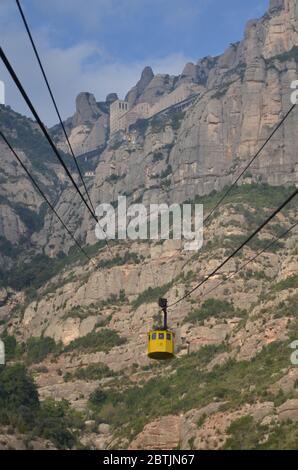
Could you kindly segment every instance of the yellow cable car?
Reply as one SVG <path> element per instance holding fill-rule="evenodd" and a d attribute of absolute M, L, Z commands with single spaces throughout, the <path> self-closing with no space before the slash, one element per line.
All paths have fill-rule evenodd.
<path fill-rule="evenodd" d="M 168 330 L 151 330 L 148 335 L 148 357 L 152 359 L 162 360 L 174 358 L 174 333 Z"/>
<path fill-rule="evenodd" d="M 150 331 L 148 335 L 148 357 L 152 359 L 163 360 L 170 359 L 174 357 L 174 340 L 175 334 L 167 328 L 167 299 L 159 299 L 159 306 L 161 307 L 164 314 L 164 324 L 163 328 L 158 329 Z"/>

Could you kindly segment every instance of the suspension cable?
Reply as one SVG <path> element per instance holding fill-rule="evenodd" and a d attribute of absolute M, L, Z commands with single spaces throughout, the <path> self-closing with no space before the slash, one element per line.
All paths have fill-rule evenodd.
<path fill-rule="evenodd" d="M 189 291 L 179 299 L 170 305 L 169 307 L 173 307 L 188 297 L 200 287 L 204 284 L 212 277 L 235 256 L 241 251 L 243 247 L 247 245 L 270 221 L 289 203 L 295 198 L 298 193 L 298 189 L 296 189 L 269 217 L 268 217 L 242 244 L 234 250 L 232 254 L 228 256 L 225 260 L 197 285 Z"/>
<path fill-rule="evenodd" d="M 254 261 L 265 252 L 269 249 L 281 239 L 287 236 L 298 224 L 298 223 L 295 223 L 288 229 L 275 238 L 260 251 L 246 262 L 239 267 L 236 271 L 230 274 L 224 279 L 214 287 L 212 288 L 202 295 L 202 297 L 204 297 L 209 294 L 215 290 L 221 285 L 231 278 L 235 276 L 241 271 L 249 264 Z"/>
<path fill-rule="evenodd" d="M 42 74 L 44 79 L 56 112 L 66 140 L 76 167 L 83 185 L 91 207 L 95 214 L 95 210 L 93 205 L 85 182 L 80 168 L 68 136 L 63 122 L 55 99 L 42 63 L 34 41 L 27 21 L 21 6 L 19 0 L 16 0 L 17 5 L 24 24 L 26 30 L 28 35 Z"/>
<path fill-rule="evenodd" d="M 257 158 L 273 137 L 284 123 L 290 115 L 296 106 L 296 103 L 290 107 L 290 108 L 265 141 L 256 153 L 252 158 L 247 164 L 235 180 L 230 186 L 210 212 L 204 220 L 205 223 L 222 203 L 223 201 L 230 193 L 244 174 L 252 164 Z"/>
<path fill-rule="evenodd" d="M 85 199 L 83 195 L 78 186 L 60 155 L 56 147 L 45 126 L 42 122 L 30 99 L 26 93 L 15 72 L 4 52 L 0 46 L 0 56 L 3 62 L 16 85 L 23 97 L 30 110 L 33 115 L 55 154 L 66 173 L 79 195 L 94 220 L 98 223 L 98 220 L 95 213 L 94 213 Z M 107 237 L 105 237 L 105 243 L 109 248 Z"/>
<path fill-rule="evenodd" d="M 8 147 L 21 166 L 28 176 L 32 183 L 41 195 L 46 202 L 50 208 L 54 213 L 67 232 L 81 251 L 88 259 L 90 261 L 96 266 L 96 264 L 92 258 L 88 254 L 84 248 L 83 248 L 63 221 L 58 213 L 50 201 L 45 194 L 36 180 L 32 175 L 26 166 L 22 161 L 19 156 L 13 148 L 1 130 L 0 131 L 0 135 L 5 143 Z"/>

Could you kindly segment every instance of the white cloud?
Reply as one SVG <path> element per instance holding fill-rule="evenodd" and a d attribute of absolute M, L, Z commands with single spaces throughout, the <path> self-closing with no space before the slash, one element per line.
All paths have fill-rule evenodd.
<path fill-rule="evenodd" d="M 82 42 L 68 48 L 51 47 L 48 30 L 45 26 L 42 30 L 33 31 L 43 63 L 63 118 L 70 116 L 74 111 L 76 95 L 82 91 L 88 91 L 94 94 L 98 101 L 103 100 L 109 92 L 117 92 L 119 96 L 123 97 L 139 78 L 142 70 L 146 65 L 151 65 L 155 73 L 161 73 L 180 74 L 185 64 L 191 59 L 181 54 L 173 54 L 166 57 L 156 58 L 146 58 L 141 61 L 135 61 L 123 64 L 120 60 L 109 57 L 103 48 L 92 42 Z M 58 121 L 40 72 L 30 44 L 22 25 L 16 22 L 5 2 L 8 21 L 1 24 L 1 36 L 3 48 L 44 122 L 49 125 L 53 125 Z M 6 103 L 21 113 L 28 114 L 28 110 L 19 93 L 2 64 L 0 64 L 0 79 L 4 79 L 6 86 Z M 0 7 L 2 15 L 3 11 L 1 2 Z M 75 0 L 78 5 L 80 0 Z"/>
<path fill-rule="evenodd" d="M 123 60 L 119 57 L 113 57 L 102 42 L 100 33 L 102 24 L 111 28 L 110 34 L 114 33 L 113 25 L 117 34 L 117 25 L 126 24 L 128 28 L 140 20 L 144 28 L 149 28 L 149 43 L 151 27 L 154 35 L 154 25 L 145 22 L 144 16 L 149 10 L 159 17 L 158 31 L 164 29 L 169 33 L 167 37 L 173 35 L 180 40 L 181 33 L 191 41 L 191 30 L 197 27 L 197 20 L 202 10 L 211 3 L 215 4 L 217 0 L 20 0 L 30 24 L 38 17 L 39 29 L 33 29 L 33 35 L 35 39 L 62 115 L 64 119 L 74 113 L 75 97 L 80 91 L 88 91 L 94 94 L 98 101 L 103 100 L 109 92 L 117 92 L 120 97 L 124 97 L 128 90 L 137 82 L 144 67 L 150 64 L 155 73 L 180 74 L 186 62 L 198 60 L 194 57 L 186 57 L 182 52 L 157 58 L 152 48 L 140 60 Z M 0 20 L 1 44 L 43 120 L 50 126 L 58 121 L 55 113 L 15 3 L 13 0 L 0 0 Z M 6 82 L 6 102 L 22 113 L 28 113 L 26 106 L 0 62 L 0 78 Z M 224 21 L 230 21 L 231 30 L 238 22 L 238 18 L 234 19 L 230 8 Z M 68 42 L 60 46 L 61 37 Z M 269 0 L 259 0 L 262 5 Z"/>

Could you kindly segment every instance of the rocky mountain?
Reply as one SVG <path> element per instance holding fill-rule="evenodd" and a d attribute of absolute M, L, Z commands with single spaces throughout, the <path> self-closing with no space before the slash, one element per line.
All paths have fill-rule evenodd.
<path fill-rule="evenodd" d="M 117 99 L 115 92 L 108 95 L 105 102 L 97 102 L 91 93 L 81 93 L 76 99 L 76 114 L 65 122 L 74 151 L 77 155 L 98 149 L 85 169 L 95 171 L 95 175 L 86 179 L 95 207 L 99 202 L 116 200 L 119 194 L 127 194 L 131 200 L 142 200 L 146 204 L 159 200 L 181 202 L 219 190 L 231 182 L 264 141 L 290 107 L 291 84 L 297 77 L 298 48 L 297 27 L 297 0 L 292 0 L 270 1 L 269 11 L 260 19 L 248 21 L 243 41 L 231 45 L 221 56 L 201 58 L 196 64 L 186 64 L 181 76 L 155 75 L 150 67 L 145 68 L 137 85 L 129 91 L 126 98 L 133 105 L 144 102 L 152 104 L 179 87 L 183 83 L 196 84 L 200 95 L 186 111 L 168 111 L 146 120 L 137 121 L 129 130 L 129 135 L 121 131 L 109 137 L 109 105 Z M 297 183 L 298 168 L 298 158 L 295 137 L 297 114 L 296 110 L 255 162 L 250 173 L 254 182 L 266 182 L 272 185 Z M 78 200 L 75 207 L 68 201 L 76 201 L 68 186 L 58 199 L 57 207 L 74 228 L 80 239 L 89 244 L 96 243 L 93 221 Z M 63 231 L 53 215 L 49 214 L 45 220 L 44 228 L 34 241 L 49 254 L 68 250 L 72 242 L 65 240 Z M 56 126 L 50 130 L 59 148 L 69 152 L 60 127 Z M 82 157 L 80 165 L 86 161 Z"/>
<path fill-rule="evenodd" d="M 33 187 L 27 176 L 1 138 L 0 146 L 1 156 L 0 214 L 0 235 L 3 248 L 0 254 L 3 265 L 11 258 L 18 257 L 24 248 L 28 250 L 38 250 L 31 237 L 42 229 L 47 208 L 41 196 Z M 67 185 L 60 166 L 56 162 L 36 123 L 1 105 L 0 113 L 1 121 L 1 130 L 9 137 L 9 141 L 48 197 L 54 202 Z"/>
<path fill-rule="evenodd" d="M 222 56 L 202 58 L 197 64 L 187 64 L 181 76 L 176 78 L 163 75 L 152 76 L 151 68 L 145 69 L 139 82 L 126 96 L 131 103 L 147 102 L 154 103 L 159 95 L 168 93 L 181 82 L 195 82 L 201 91 L 199 97 L 186 112 L 168 112 L 144 121 L 138 122 L 129 129 L 132 138 L 128 139 L 125 133 L 119 132 L 109 140 L 97 166 L 92 186 L 92 198 L 95 203 L 117 199 L 118 194 L 126 194 L 133 200 L 142 200 L 147 204 L 158 200 L 180 202 L 221 189 L 231 182 L 264 141 L 290 107 L 291 83 L 297 78 L 298 48 L 297 26 L 298 18 L 297 1 L 287 0 L 281 2 L 271 2 L 270 9 L 260 20 L 248 21 L 243 41 L 229 47 Z M 298 157 L 295 139 L 297 116 L 296 110 L 255 162 L 251 172 L 253 181 L 275 185 L 296 183 L 298 174 Z M 88 214 L 84 214 L 81 235 L 89 243 L 94 243 L 94 230 Z"/>
<path fill-rule="evenodd" d="M 44 416 L 51 416 L 50 433 L 38 434 L 36 421 L 41 411 L 31 410 L 32 419 L 21 428 L 30 431 L 33 447 L 37 436 L 50 439 L 53 445 L 60 447 L 84 445 L 88 448 L 172 449 L 269 448 L 297 448 L 298 397 L 297 392 L 298 369 L 291 361 L 291 344 L 297 336 L 297 229 L 266 250 L 260 257 L 235 276 L 235 271 L 278 235 L 297 220 L 297 206 L 294 202 L 268 226 L 259 237 L 202 289 L 170 311 L 169 322 L 176 336 L 176 360 L 156 365 L 146 357 L 147 331 L 160 320 L 155 299 L 165 294 L 171 303 L 191 288 L 210 271 L 280 202 L 291 192 L 292 188 L 246 185 L 236 189 L 205 229 L 205 248 L 197 253 L 190 254 L 181 250 L 180 242 L 115 244 L 110 250 L 104 248 L 92 254 L 99 268 L 73 255 L 53 265 L 48 261 L 42 272 L 45 277 L 36 288 L 4 296 L 0 311 L 2 333 L 12 368 L 15 361 L 24 361 L 29 373 L 33 374 Z M 62 415 L 76 433 L 66 439 L 55 427 Z M 205 206 L 212 206 L 218 195 L 204 199 Z M 18 438 L 15 446 L 23 446 L 22 439 Z M 37 273 L 37 265 L 33 263 L 32 272 Z M 222 286 L 209 293 L 222 280 Z M 22 269 L 22 280 L 29 268 Z M 63 406 L 63 413 L 55 408 Z M 29 442 L 26 433 L 23 440 Z"/>
<path fill-rule="evenodd" d="M 1 127 L 53 202 L 60 215 L 96 263 L 90 262 L 76 250 L 56 219 L 45 207 L 1 141 L 0 227 L 1 231 L 0 308 L 0 334 L 6 346 L 7 366 L 0 369 L 0 447 L 28 448 L 161 449 L 297 449 L 298 371 L 290 344 L 297 339 L 298 325 L 297 228 L 268 248 L 267 243 L 297 222 L 297 201 L 293 201 L 247 247 L 204 286 L 169 312 L 169 323 L 176 336 L 176 359 L 166 363 L 154 363 L 146 357 L 147 330 L 161 321 L 155 300 L 164 295 L 172 303 L 194 286 L 210 272 L 292 192 L 298 178 L 297 117 L 296 109 L 253 165 L 205 225 L 203 249 L 195 253 L 184 252 L 179 241 L 134 242 L 114 241 L 108 247 L 94 238 L 94 225 L 41 136 L 36 124 L 1 105 L 0 112 Z M 232 45 L 221 56 L 201 58 L 196 64 L 187 64 L 180 76 L 154 75 L 150 67 L 146 67 L 137 85 L 128 92 L 126 99 L 133 105 L 145 102 L 153 104 L 185 83 L 197 85 L 198 95 L 185 110 L 170 108 L 149 119 L 138 120 L 128 130 L 109 135 L 109 105 L 118 98 L 113 92 L 100 104 L 89 92 L 77 96 L 75 115 L 64 122 L 76 154 L 99 148 L 91 160 L 95 175 L 86 179 L 94 204 L 104 201 L 115 203 L 119 194 L 125 194 L 130 201 L 146 203 L 195 201 L 202 203 L 206 214 L 224 194 L 224 187 L 234 179 L 290 107 L 291 82 L 297 79 L 298 49 L 298 0 L 271 0 L 269 10 L 261 19 L 248 22 L 243 41 Z M 49 130 L 75 175 L 75 167 L 68 154 L 60 128 L 56 126 Z M 263 253 L 238 273 L 238 269 L 262 249 Z M 13 397 L 9 391 L 15 381 L 19 385 Z M 90 168 L 83 158 L 80 162 L 84 172 Z"/>

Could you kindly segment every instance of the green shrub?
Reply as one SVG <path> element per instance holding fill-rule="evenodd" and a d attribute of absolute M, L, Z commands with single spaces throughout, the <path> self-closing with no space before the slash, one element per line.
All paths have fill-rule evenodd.
<path fill-rule="evenodd" d="M 114 266 L 120 266 L 122 265 L 131 263 L 132 264 L 139 264 L 144 258 L 136 253 L 127 251 L 123 256 L 117 256 L 111 259 L 110 259 L 99 261 L 98 266 L 101 268 L 110 268 Z"/>
<path fill-rule="evenodd" d="M 102 308 L 109 307 L 117 305 L 121 305 L 126 302 L 127 302 L 127 298 L 125 292 L 125 290 L 121 289 L 119 293 L 119 295 L 113 294 L 112 294 L 105 300 L 98 301 L 96 304 L 92 304 L 88 307 L 92 309 L 97 309 L 97 310 Z M 106 318 L 108 319 L 103 320 L 103 324 L 102 326 L 110 321 L 110 317 Z"/>
<path fill-rule="evenodd" d="M 1 234 L 0 237 L 0 253 L 11 258 L 15 258 L 20 254 L 21 250 L 21 248 L 13 244 L 3 236 Z"/>
<path fill-rule="evenodd" d="M 268 252 L 274 253 L 284 247 L 284 243 L 277 241 L 269 247 L 270 241 L 265 239 L 260 239 L 259 237 L 255 237 L 246 245 L 255 251 L 260 251 L 265 249 Z M 247 238 L 247 235 L 230 235 L 223 240 L 223 246 L 227 248 L 235 249 L 235 246 L 241 245 Z M 256 226 L 252 224 L 254 228 Z"/>
<path fill-rule="evenodd" d="M 49 164 L 53 163 L 53 152 L 47 141 L 39 130 L 37 130 L 33 122 L 20 114 L 13 111 L 7 107 L 2 106 L 1 109 L 1 121 L 9 133 L 9 139 L 12 146 L 25 152 L 26 155 L 35 168 L 51 178 L 55 181 L 57 181 L 57 177 Z M 66 159 L 66 154 L 60 151 Z M 12 129 L 15 131 L 12 133 Z"/>
<path fill-rule="evenodd" d="M 163 160 L 164 158 L 163 153 L 161 152 L 155 152 L 153 155 L 153 157 L 152 162 L 155 163 Z"/>
<path fill-rule="evenodd" d="M 16 354 L 17 344 L 16 338 L 13 336 L 7 335 L 3 337 L 3 341 L 5 346 L 5 357 L 8 361 L 14 358 Z"/>
<path fill-rule="evenodd" d="M 35 232 L 40 231 L 43 226 L 46 212 L 47 208 L 47 204 L 45 202 L 41 207 L 40 211 L 38 213 L 30 209 L 26 206 L 19 204 L 14 204 L 14 208 L 17 213 L 28 229 L 31 234 Z"/>
<path fill-rule="evenodd" d="M 234 450 L 242 450 L 256 448 L 258 444 L 259 438 L 257 431 L 257 426 L 254 420 L 251 416 L 244 416 L 231 423 L 231 424 L 227 430 L 227 433 L 231 435 L 231 436 L 227 441 L 224 447 L 225 449 Z"/>
<path fill-rule="evenodd" d="M 154 133 L 158 133 L 162 131 L 165 127 L 166 123 L 166 117 L 161 115 L 154 115 L 150 120 L 151 128 L 151 132 Z"/>
<path fill-rule="evenodd" d="M 250 223 L 254 223 L 257 227 L 257 221 L 263 222 L 264 218 L 264 210 L 275 209 L 286 198 L 292 193 L 293 193 L 294 187 L 287 187 L 283 186 L 273 187 L 266 184 L 244 184 L 239 186 L 234 187 L 226 198 L 225 197 L 224 205 L 232 204 L 242 211 L 245 216 L 249 218 Z M 218 192 L 214 191 L 207 196 L 196 196 L 194 202 L 204 204 L 204 211 L 207 213 L 215 206 L 226 192 L 229 187 L 225 187 L 222 191 Z M 241 207 L 240 204 L 246 204 L 250 206 L 250 208 Z M 290 203 L 286 208 L 294 207 L 294 203 Z"/>
<path fill-rule="evenodd" d="M 239 309 L 235 309 L 231 302 L 212 298 L 205 301 L 202 305 L 200 309 L 192 310 L 184 320 L 184 323 L 187 322 L 195 323 L 197 321 L 202 321 L 206 319 L 211 317 L 215 317 L 219 319 L 223 319 L 228 318 L 239 316 L 244 316 L 246 312 Z"/>
<path fill-rule="evenodd" d="M 43 254 L 39 254 L 33 257 L 29 260 L 19 262 L 18 259 L 12 268 L 8 270 L 0 269 L 0 285 L 5 287 L 9 286 L 16 290 L 22 290 L 30 288 L 37 289 L 41 287 L 52 278 L 63 271 L 65 268 L 69 269 L 71 265 L 88 263 L 88 260 L 82 252 L 76 247 L 74 247 L 69 250 L 68 256 L 60 253 L 56 258 L 51 258 Z M 105 246 L 105 241 L 100 241 L 93 245 L 84 247 L 85 251 L 92 257 L 101 249 Z"/>
<path fill-rule="evenodd" d="M 148 128 L 149 124 L 149 120 L 147 119 L 139 119 L 134 124 L 130 126 L 129 130 L 131 131 L 136 130 L 139 135 L 144 137 Z"/>
<path fill-rule="evenodd" d="M 29 433 L 31 439 L 38 437 L 42 437 L 50 440 L 59 448 L 70 448 L 74 446 L 77 441 L 74 431 L 75 427 L 81 429 L 83 425 L 82 417 L 77 412 L 73 411 L 65 400 L 58 402 L 48 399 L 40 405 L 36 385 L 25 369 L 24 365 L 18 364 L 12 366 L 8 366 L 0 368 L 0 424 L 12 426 L 15 429 L 22 433 Z"/>
<path fill-rule="evenodd" d="M 101 406 L 106 402 L 107 398 L 107 394 L 99 388 L 97 388 L 90 396 L 89 403 L 90 401 L 90 404 L 96 407 L 100 407 Z"/>
<path fill-rule="evenodd" d="M 279 60 L 280 62 L 284 62 L 292 60 L 298 61 L 298 46 L 293 46 L 291 50 L 278 55 L 266 60 L 267 63 L 272 64 L 274 60 Z"/>
<path fill-rule="evenodd" d="M 277 305 L 278 306 L 274 308 L 274 317 L 277 318 L 293 317 L 297 319 L 298 317 L 298 293 L 297 293 L 290 297 L 289 297 L 282 302 Z M 292 329 L 293 329 L 294 332 L 294 326 Z"/>
<path fill-rule="evenodd" d="M 98 332 L 92 332 L 80 338 L 73 340 L 70 344 L 65 347 L 65 352 L 76 350 L 104 351 L 106 352 L 116 346 L 122 345 L 126 342 L 126 338 L 121 338 L 116 331 L 108 329 L 104 329 Z"/>
<path fill-rule="evenodd" d="M 64 400 L 57 402 L 52 399 L 47 399 L 41 404 L 41 408 L 38 417 L 39 419 L 34 431 L 37 435 L 41 435 L 46 439 L 50 440 L 60 449 L 70 449 L 75 445 L 77 440 L 73 430 L 75 428 L 82 428 L 83 422 L 80 414 L 72 410 L 68 402 Z"/>
<path fill-rule="evenodd" d="M 30 337 L 26 344 L 27 358 L 28 364 L 36 363 L 40 363 L 46 358 L 48 354 L 52 353 L 56 353 L 60 351 L 60 346 L 55 343 L 54 339 L 47 337 Z"/>
<path fill-rule="evenodd" d="M 114 372 L 110 369 L 106 365 L 101 363 L 91 364 L 87 367 L 81 368 L 76 369 L 75 372 L 65 374 L 64 379 L 66 381 L 75 380 L 73 379 L 84 380 L 99 380 L 106 377 L 110 377 L 114 375 Z"/>
<path fill-rule="evenodd" d="M 122 175 L 112 174 L 106 178 L 106 181 L 110 183 L 115 183 L 120 180 L 124 178 L 127 175 Z"/>
<path fill-rule="evenodd" d="M 185 115 L 185 112 L 179 111 L 171 115 L 171 125 L 174 130 L 178 130 L 180 127 L 183 119 Z"/>
<path fill-rule="evenodd" d="M 24 343 L 18 343 L 15 336 L 11 335 L 8 334 L 5 330 L 1 338 L 3 340 L 5 347 L 5 355 L 6 361 L 14 360 L 17 359 L 21 358 L 21 357 L 24 352 Z"/>
<path fill-rule="evenodd" d="M 27 374 L 25 367 L 21 364 L 15 364 L 17 365 L 10 366 L 0 369 L 0 395 L 1 409 L 3 410 L 13 408 L 18 408 L 22 406 L 35 409 L 39 406 L 38 395 L 34 382 Z"/>
<path fill-rule="evenodd" d="M 68 318 L 78 318 L 82 320 L 90 315 L 87 309 L 87 312 L 84 307 L 78 306 L 73 306 L 69 311 L 64 314 L 63 319 L 64 320 L 66 320 Z"/>
<path fill-rule="evenodd" d="M 162 286 L 154 288 L 150 287 L 140 294 L 139 295 L 132 303 L 132 307 L 136 310 L 139 306 L 145 303 L 158 302 L 159 298 L 164 296 L 167 291 L 169 290 L 173 283 L 169 283 Z"/>
<path fill-rule="evenodd" d="M 164 169 L 160 175 L 160 178 L 163 179 L 164 179 L 170 175 L 172 174 L 172 166 L 169 164 L 168 164 L 165 170 Z"/>
<path fill-rule="evenodd" d="M 110 424 L 121 429 L 122 434 L 130 437 L 141 431 L 146 423 L 158 417 L 170 414 L 178 414 L 194 408 L 202 407 L 214 401 L 226 401 L 232 410 L 246 403 L 252 403 L 262 400 L 267 400 L 271 398 L 268 394 L 268 387 L 279 379 L 283 374 L 283 369 L 289 366 L 289 352 L 288 341 L 281 343 L 273 343 L 264 349 L 254 358 L 250 361 L 238 362 L 231 360 L 209 372 L 205 370 L 206 360 L 212 360 L 211 349 L 174 360 L 169 371 L 164 370 L 162 376 L 151 378 L 141 386 L 137 385 L 123 390 L 109 387 L 105 400 L 99 405 L 97 413 L 100 417 L 104 414 Z M 112 410 L 111 414 L 105 413 L 106 409 Z M 217 354 L 219 350 L 215 349 L 213 354 Z"/>
<path fill-rule="evenodd" d="M 277 283 L 272 286 L 272 290 L 276 292 L 279 292 L 285 290 L 298 288 L 298 275 L 294 275 L 290 277 Z"/>
<path fill-rule="evenodd" d="M 226 450 L 286 450 L 297 449 L 298 441 L 298 431 L 296 423 L 287 422 L 273 425 L 269 427 L 255 422 L 251 416 L 244 416 L 231 423 L 227 431 L 230 436 L 223 447 Z"/>

